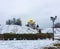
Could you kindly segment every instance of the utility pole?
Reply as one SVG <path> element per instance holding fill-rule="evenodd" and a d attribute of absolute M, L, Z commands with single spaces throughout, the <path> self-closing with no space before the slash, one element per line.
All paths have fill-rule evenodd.
<path fill-rule="evenodd" d="M 52 21 L 53 25 L 52 29 L 53 33 L 53 35 L 52 39 L 54 40 L 54 23 L 57 18 L 57 16 L 53 17 L 50 17 Z"/>

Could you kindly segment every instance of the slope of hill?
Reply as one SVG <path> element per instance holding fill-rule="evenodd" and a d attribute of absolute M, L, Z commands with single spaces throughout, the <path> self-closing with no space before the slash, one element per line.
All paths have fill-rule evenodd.
<path fill-rule="evenodd" d="M 31 28 L 24 26 L 12 25 L 2 25 L 4 26 L 0 26 L 0 34 L 6 33 L 10 33 L 23 34 L 32 34 L 30 33 L 34 34 L 38 32 L 37 31 Z"/>

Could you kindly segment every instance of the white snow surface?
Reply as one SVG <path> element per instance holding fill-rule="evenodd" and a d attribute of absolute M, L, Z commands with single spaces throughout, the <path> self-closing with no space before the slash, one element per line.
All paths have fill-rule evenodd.
<path fill-rule="evenodd" d="M 54 28 L 54 38 L 56 39 L 60 39 L 60 28 Z M 42 33 L 53 33 L 53 32 L 52 28 L 46 28 L 42 30 Z"/>
<path fill-rule="evenodd" d="M 52 28 L 44 28 L 42 31 L 42 33 L 48 33 L 46 32 L 50 33 L 53 33 L 52 30 L 53 32 Z M 60 33 L 60 28 L 54 28 L 55 33 Z"/>
<path fill-rule="evenodd" d="M 25 34 L 23 33 L 27 34 L 32 33 L 33 34 L 38 33 L 37 30 L 35 30 L 31 28 L 25 26 L 13 25 L 2 25 L 4 26 L 0 26 L 0 34 L 7 33 L 12 33 L 21 34 Z"/>
<path fill-rule="evenodd" d="M 6 40 L 8 41 L 0 41 L 0 49 L 41 49 L 43 47 L 47 46 L 56 42 L 58 41 L 46 40 L 10 40 L 12 41 Z"/>

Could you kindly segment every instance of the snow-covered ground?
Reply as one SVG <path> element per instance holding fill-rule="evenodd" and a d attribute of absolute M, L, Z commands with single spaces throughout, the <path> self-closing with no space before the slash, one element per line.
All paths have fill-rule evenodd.
<path fill-rule="evenodd" d="M 48 40 L 49 39 L 45 40 L 10 40 L 12 41 L 6 40 L 8 41 L 1 40 L 0 43 L 0 49 L 41 49 L 41 48 L 54 43 L 58 41 L 54 40 L 56 41 Z"/>
<path fill-rule="evenodd" d="M 48 46 L 52 44 L 57 42 L 57 40 L 54 41 L 46 39 L 47 40 L 5 40 L 7 41 L 3 40 L 0 40 L 0 49 L 41 49 L 43 47 Z M 0 34 L 7 33 L 11 33 L 9 32 L 15 33 L 24 34 L 25 33 L 29 34 L 30 33 L 34 34 L 38 32 L 37 31 L 25 26 L 21 26 L 13 25 L 3 25 L 5 26 L 0 26 Z"/>
<path fill-rule="evenodd" d="M 56 39 L 60 39 L 60 28 L 54 28 L 54 38 Z M 52 28 L 46 28 L 42 30 L 42 33 L 53 33 L 53 32 Z"/>
<path fill-rule="evenodd" d="M 42 31 L 42 33 L 53 33 L 53 32 L 52 28 L 44 28 Z M 60 28 L 54 28 L 54 33 L 56 34 L 60 34 Z"/>
<path fill-rule="evenodd" d="M 14 33 L 18 34 L 16 33 L 21 34 L 27 34 L 32 33 L 33 34 L 38 33 L 37 30 L 35 30 L 29 27 L 16 25 L 4 25 L 0 26 L 0 34 L 7 33 L 12 33 L 10 32 Z"/>

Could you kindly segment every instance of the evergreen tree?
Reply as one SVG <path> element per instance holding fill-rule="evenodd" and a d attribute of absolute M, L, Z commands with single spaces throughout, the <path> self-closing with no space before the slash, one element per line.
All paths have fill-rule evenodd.
<path fill-rule="evenodd" d="M 13 18 L 13 24 L 16 25 L 16 20 L 17 19 Z"/>
<path fill-rule="evenodd" d="M 17 20 L 16 24 L 22 26 L 22 24 L 21 19 L 17 19 Z"/>
<path fill-rule="evenodd" d="M 25 25 L 28 27 L 29 27 L 29 24 Z"/>
<path fill-rule="evenodd" d="M 41 29 L 39 29 L 38 32 L 41 33 Z"/>
<path fill-rule="evenodd" d="M 13 25 L 11 24 L 15 25 L 19 25 L 22 26 L 22 24 L 21 19 L 17 19 L 13 18 L 13 20 L 7 20 L 6 23 L 8 25 Z"/>
<path fill-rule="evenodd" d="M 11 22 L 13 21 L 10 20 L 6 21 L 7 26 L 8 25 L 11 25 L 13 23 Z"/>
<path fill-rule="evenodd" d="M 39 25 L 37 23 L 37 28 L 39 28 Z"/>

